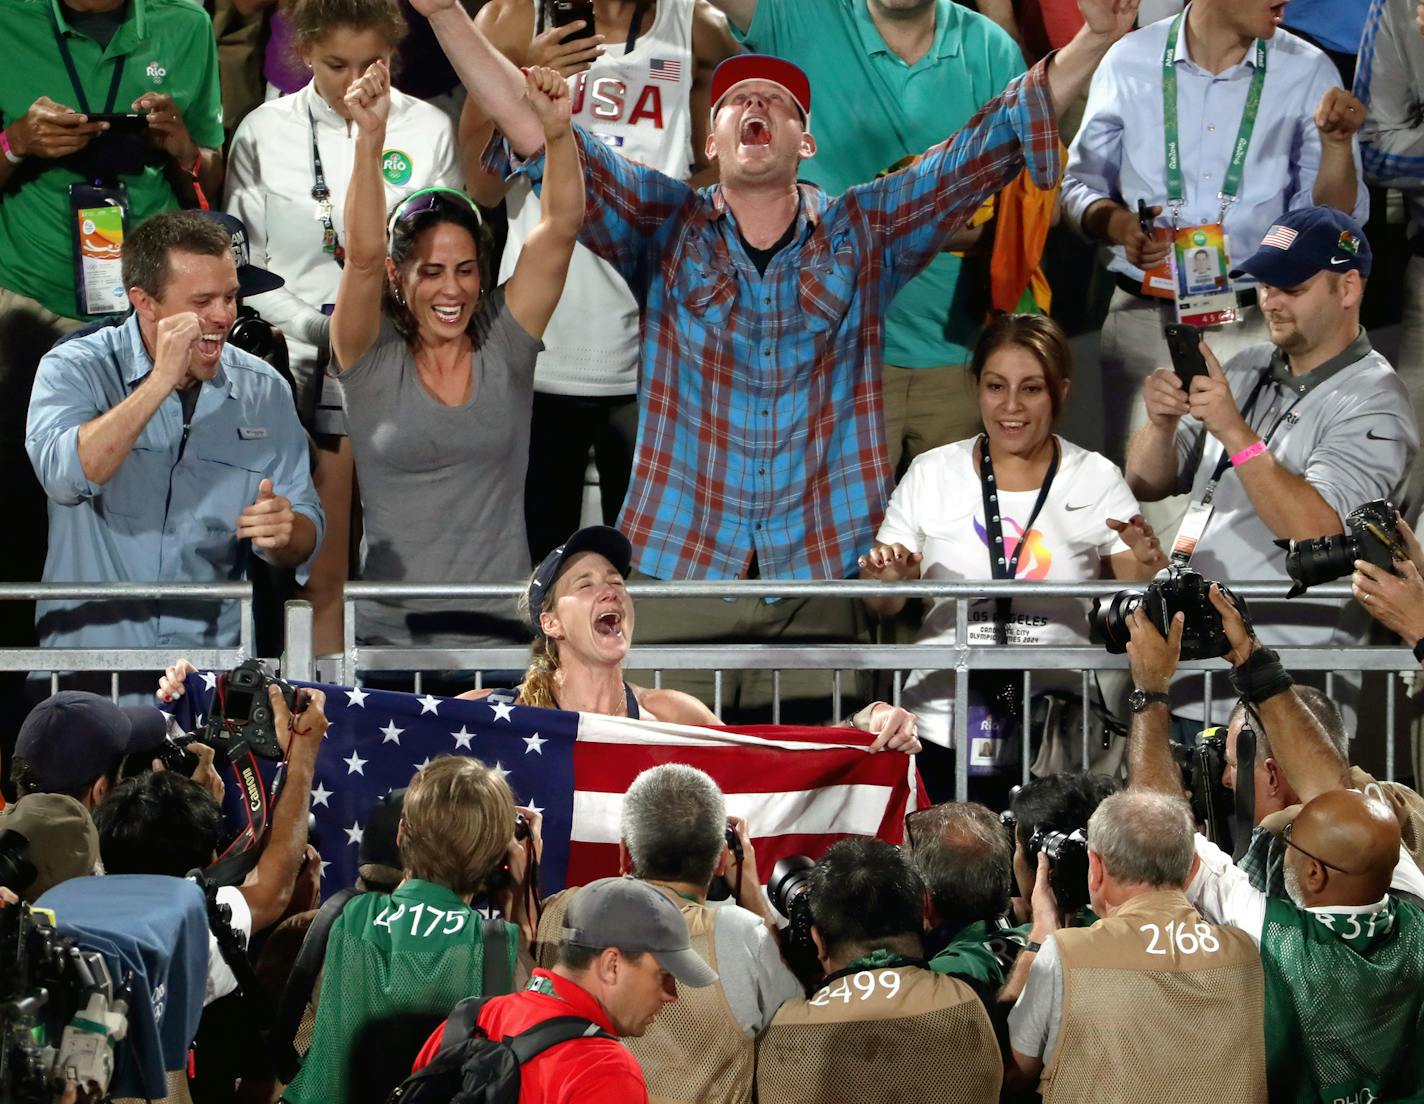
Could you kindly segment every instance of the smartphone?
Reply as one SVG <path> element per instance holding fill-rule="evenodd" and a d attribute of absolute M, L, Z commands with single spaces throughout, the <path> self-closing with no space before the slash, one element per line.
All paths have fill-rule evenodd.
<path fill-rule="evenodd" d="M 1189 390 L 1191 381 L 1198 376 L 1209 376 L 1209 371 L 1199 347 L 1202 339 L 1200 330 L 1194 326 L 1186 324 L 1169 324 L 1164 326 L 1163 333 L 1168 345 L 1174 371 L 1180 380 L 1183 388 Z"/>
<path fill-rule="evenodd" d="M 583 27 L 560 40 L 566 42 L 577 39 L 591 37 L 595 34 L 595 25 L 594 4 L 589 0 L 551 0 L 551 10 L 552 22 L 555 27 L 562 27 L 577 21 L 584 21 Z"/>
<path fill-rule="evenodd" d="M 147 115 L 140 113 L 92 113 L 85 116 L 90 123 L 100 122 L 109 124 L 110 132 L 145 133 L 148 127 Z"/>

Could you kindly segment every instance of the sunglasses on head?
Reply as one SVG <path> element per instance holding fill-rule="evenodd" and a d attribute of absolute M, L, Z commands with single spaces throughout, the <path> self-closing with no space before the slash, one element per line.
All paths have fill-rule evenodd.
<path fill-rule="evenodd" d="M 388 222 L 386 237 L 390 237 L 397 223 L 424 213 L 435 210 L 445 203 L 457 203 L 468 208 L 473 214 L 478 224 L 482 225 L 482 218 L 476 204 L 464 192 L 446 187 L 436 186 L 419 190 L 408 196 L 395 206 Z"/>

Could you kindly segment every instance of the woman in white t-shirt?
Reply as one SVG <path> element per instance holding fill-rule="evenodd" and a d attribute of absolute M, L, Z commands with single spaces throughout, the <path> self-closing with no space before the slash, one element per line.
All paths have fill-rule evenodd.
<path fill-rule="evenodd" d="M 918 579 L 1079 582 L 1098 578 L 1147 579 L 1168 561 L 1116 464 L 1055 435 L 1052 429 L 1069 393 L 1072 365 L 1065 334 L 1049 317 L 1035 315 L 1006 315 L 992 322 L 978 343 L 969 369 L 976 382 L 984 434 L 928 451 L 916 458 L 895 490 L 873 548 L 859 560 L 862 577 L 882 581 Z M 969 611 L 970 643 L 1073 645 L 1089 640 L 1085 601 L 1035 597 L 1026 585 L 1021 598 L 975 601 Z M 915 671 L 907 681 L 902 704 L 918 715 L 921 738 L 942 746 L 950 745 L 954 671 Z M 955 600 L 939 598 L 931 607 L 916 638 L 923 643 L 954 643 Z M 904 607 L 904 599 L 871 599 L 866 604 L 880 616 L 893 616 Z M 1035 678 L 1036 690 L 1053 680 Z"/>

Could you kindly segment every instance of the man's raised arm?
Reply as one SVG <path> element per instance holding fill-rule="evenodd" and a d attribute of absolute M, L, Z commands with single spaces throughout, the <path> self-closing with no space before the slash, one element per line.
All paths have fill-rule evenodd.
<path fill-rule="evenodd" d="M 1264 648 L 1255 640 L 1236 607 L 1212 584 L 1210 599 L 1221 615 L 1224 629 L 1233 650 L 1226 657 L 1233 667 L 1232 680 L 1242 698 L 1255 713 L 1270 742 L 1272 753 L 1302 804 L 1327 791 L 1350 787 L 1348 763 L 1294 692 L 1292 680 L 1273 651 Z"/>
<path fill-rule="evenodd" d="M 1131 715 L 1129 731 L 1128 773 L 1130 787 L 1157 791 L 1175 797 L 1184 797 L 1181 774 L 1170 749 L 1170 706 L 1167 695 L 1179 661 L 1185 617 L 1179 612 L 1174 616 L 1165 639 L 1139 606 L 1128 616 L 1129 638 L 1127 649 L 1135 688 L 1155 697 Z"/>
<path fill-rule="evenodd" d="M 1054 111 L 1057 116 L 1075 101 L 1111 45 L 1135 28 L 1139 0 L 1077 0 L 1085 22 L 1072 40 L 1052 56 L 1048 77 Z"/>
<path fill-rule="evenodd" d="M 522 157 L 530 157 L 544 147 L 544 130 L 527 97 L 524 76 L 488 39 L 456 0 L 413 0 L 414 9 L 427 17 L 447 57 L 471 96 L 506 137 L 514 151 Z"/>

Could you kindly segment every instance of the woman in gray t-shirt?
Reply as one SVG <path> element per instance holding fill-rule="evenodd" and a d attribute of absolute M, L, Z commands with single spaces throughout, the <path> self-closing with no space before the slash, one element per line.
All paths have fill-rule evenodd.
<path fill-rule="evenodd" d="M 395 207 L 386 230 L 381 174 L 390 85 L 386 65 L 377 61 L 350 87 L 345 100 L 357 129 L 354 167 L 346 204 L 347 251 L 330 332 L 334 367 L 342 378 L 364 514 L 365 548 L 361 578 L 383 581 L 458 582 L 522 580 L 530 570 L 523 518 L 523 457 L 527 457 L 534 365 L 542 334 L 561 294 L 584 207 L 583 181 L 565 82 L 551 70 L 531 69 L 526 76 L 528 95 L 544 127 L 547 154 L 542 221 L 526 243 L 512 277 L 501 287 L 490 287 L 488 241 L 473 204 L 463 193 L 437 187 L 414 193 Z M 496 603 L 363 603 L 357 619 L 358 637 L 366 643 L 478 644 L 524 638 L 526 631 Z"/>

